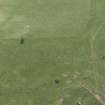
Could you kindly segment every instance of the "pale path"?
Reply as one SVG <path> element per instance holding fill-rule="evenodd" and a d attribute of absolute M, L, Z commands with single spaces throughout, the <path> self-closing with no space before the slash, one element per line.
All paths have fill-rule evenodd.
<path fill-rule="evenodd" d="M 100 76 L 98 72 L 97 71 L 96 65 L 98 65 L 97 59 L 97 55 L 95 51 L 95 41 L 98 35 L 101 35 L 99 33 L 103 27 L 105 23 L 104 22 L 99 25 L 99 26 L 91 36 L 90 43 L 90 51 L 91 61 L 92 67 L 93 71 L 92 69 L 93 73 L 92 75 L 94 75 L 95 84 L 96 86 L 95 85 L 96 89 L 95 87 L 96 91 L 98 87 L 98 79 Z"/>
<path fill-rule="evenodd" d="M 104 102 L 100 95 L 95 93 L 91 90 L 88 88 L 84 86 L 82 87 L 85 89 L 93 96 L 103 105 L 105 105 L 105 100 Z"/>
<path fill-rule="evenodd" d="M 105 23 L 102 23 L 99 27 L 94 34 L 94 36 L 92 33 L 91 38 L 91 56 L 93 61 L 95 61 L 96 55 L 94 49 L 94 43 L 99 32 L 103 27 Z"/>

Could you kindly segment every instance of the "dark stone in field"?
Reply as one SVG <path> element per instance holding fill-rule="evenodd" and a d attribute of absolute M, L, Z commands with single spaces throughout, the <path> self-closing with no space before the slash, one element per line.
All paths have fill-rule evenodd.
<path fill-rule="evenodd" d="M 20 44 L 24 44 L 24 38 L 21 38 L 20 40 Z"/>
<path fill-rule="evenodd" d="M 59 84 L 60 81 L 56 79 L 56 80 L 53 81 L 57 84 Z"/>
<path fill-rule="evenodd" d="M 102 56 L 102 59 L 105 59 L 105 56 Z"/>

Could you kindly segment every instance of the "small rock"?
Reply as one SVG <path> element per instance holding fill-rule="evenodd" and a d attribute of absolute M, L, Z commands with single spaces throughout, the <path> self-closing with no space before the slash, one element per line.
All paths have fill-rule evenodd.
<path fill-rule="evenodd" d="M 57 84 L 59 84 L 60 81 L 57 79 L 53 81 Z"/>

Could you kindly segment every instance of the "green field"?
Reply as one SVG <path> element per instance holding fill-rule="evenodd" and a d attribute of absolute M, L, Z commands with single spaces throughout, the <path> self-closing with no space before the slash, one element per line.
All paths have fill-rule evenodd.
<path fill-rule="evenodd" d="M 105 0 L 0 0 L 0 105 L 105 105 Z"/>

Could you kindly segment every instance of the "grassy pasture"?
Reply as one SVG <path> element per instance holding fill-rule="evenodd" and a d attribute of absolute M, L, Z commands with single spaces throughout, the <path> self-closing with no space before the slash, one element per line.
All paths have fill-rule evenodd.
<path fill-rule="evenodd" d="M 103 0 L 53 0 L 55 1 L 47 0 L 0 0 L 0 105 L 80 105 L 105 105 L 105 35 L 105 26 L 104 21 L 105 13 L 104 15 L 105 7 L 105 1 Z M 57 80 L 58 82 L 54 82 Z"/>

